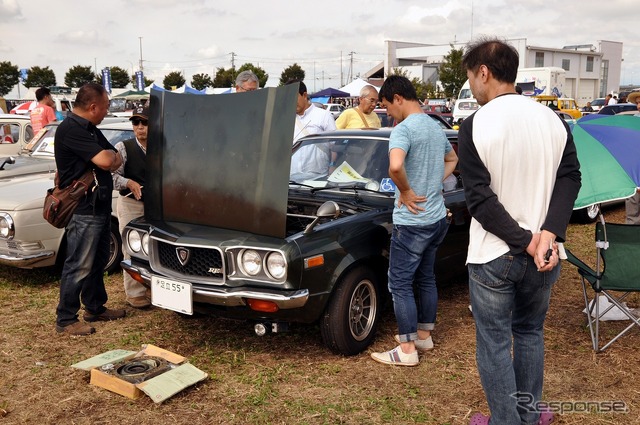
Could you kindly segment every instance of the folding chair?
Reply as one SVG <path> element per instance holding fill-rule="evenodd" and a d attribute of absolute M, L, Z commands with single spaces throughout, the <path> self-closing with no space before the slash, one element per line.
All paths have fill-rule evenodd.
<path fill-rule="evenodd" d="M 584 300 L 588 318 L 588 323 L 594 351 L 599 352 L 603 351 L 619 338 L 636 326 L 640 327 L 640 320 L 632 312 L 624 301 L 632 292 L 640 292 L 640 226 L 610 223 L 605 223 L 603 219 L 596 223 L 595 233 L 597 257 L 595 271 L 567 250 L 567 260 L 577 267 L 582 281 Z M 604 315 L 615 306 L 631 320 L 631 324 L 600 348 L 600 323 Z M 601 313 L 599 296 L 604 296 L 612 304 Z M 593 303 L 589 302 L 587 291 L 589 285 L 595 293 Z"/>

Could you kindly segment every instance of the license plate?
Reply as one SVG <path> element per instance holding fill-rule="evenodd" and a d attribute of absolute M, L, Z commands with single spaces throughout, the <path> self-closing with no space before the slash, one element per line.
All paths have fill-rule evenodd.
<path fill-rule="evenodd" d="M 152 276 L 151 283 L 151 301 L 153 305 L 178 312 L 191 315 L 193 314 L 192 292 L 191 284 L 189 283 L 172 280 L 156 276 Z"/>

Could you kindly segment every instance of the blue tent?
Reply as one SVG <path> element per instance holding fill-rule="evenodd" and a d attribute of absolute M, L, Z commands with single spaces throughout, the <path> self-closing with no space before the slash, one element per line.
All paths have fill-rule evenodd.
<path fill-rule="evenodd" d="M 332 98 L 341 97 L 351 97 L 350 93 L 342 91 L 337 89 L 331 88 L 327 88 L 313 94 L 310 96 L 311 98 L 324 97 L 334 97 Z"/>

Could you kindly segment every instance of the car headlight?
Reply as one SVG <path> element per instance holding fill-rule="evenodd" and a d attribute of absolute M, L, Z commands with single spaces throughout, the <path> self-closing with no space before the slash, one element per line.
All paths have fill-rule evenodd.
<path fill-rule="evenodd" d="M 149 254 L 149 235 L 148 233 L 144 233 L 142 237 L 142 250 L 144 254 L 148 256 Z"/>
<path fill-rule="evenodd" d="M 139 253 L 142 248 L 142 240 L 138 231 L 134 230 L 130 230 L 127 235 L 127 243 L 132 252 Z"/>
<path fill-rule="evenodd" d="M 262 266 L 262 259 L 258 252 L 254 250 L 243 250 L 240 254 L 240 264 L 243 272 L 250 276 L 255 276 L 261 272 Z"/>
<path fill-rule="evenodd" d="M 15 228 L 13 220 L 9 214 L 5 213 L 0 213 L 0 238 L 9 239 L 13 239 L 15 232 Z"/>
<path fill-rule="evenodd" d="M 272 278 L 277 279 L 281 279 L 285 276 L 286 270 L 286 262 L 284 256 L 279 252 L 272 252 L 268 254 L 266 261 L 266 267 L 267 271 Z"/>

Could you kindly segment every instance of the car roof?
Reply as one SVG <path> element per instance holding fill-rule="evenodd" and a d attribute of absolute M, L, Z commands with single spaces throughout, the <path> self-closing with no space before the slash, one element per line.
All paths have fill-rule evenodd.
<path fill-rule="evenodd" d="M 10 114 L 0 113 L 0 119 L 22 120 L 30 120 L 30 116 L 27 114 L 28 115 Z"/>
<path fill-rule="evenodd" d="M 336 137 L 334 138 L 347 138 L 351 137 L 366 138 L 381 138 L 388 139 L 390 136 L 393 128 L 389 127 L 384 127 L 381 128 L 346 129 L 342 130 L 328 131 L 313 135 L 306 136 L 299 139 L 294 146 L 296 146 L 300 143 L 305 140 Z M 458 130 L 450 129 L 443 129 L 449 141 L 457 141 Z"/>

